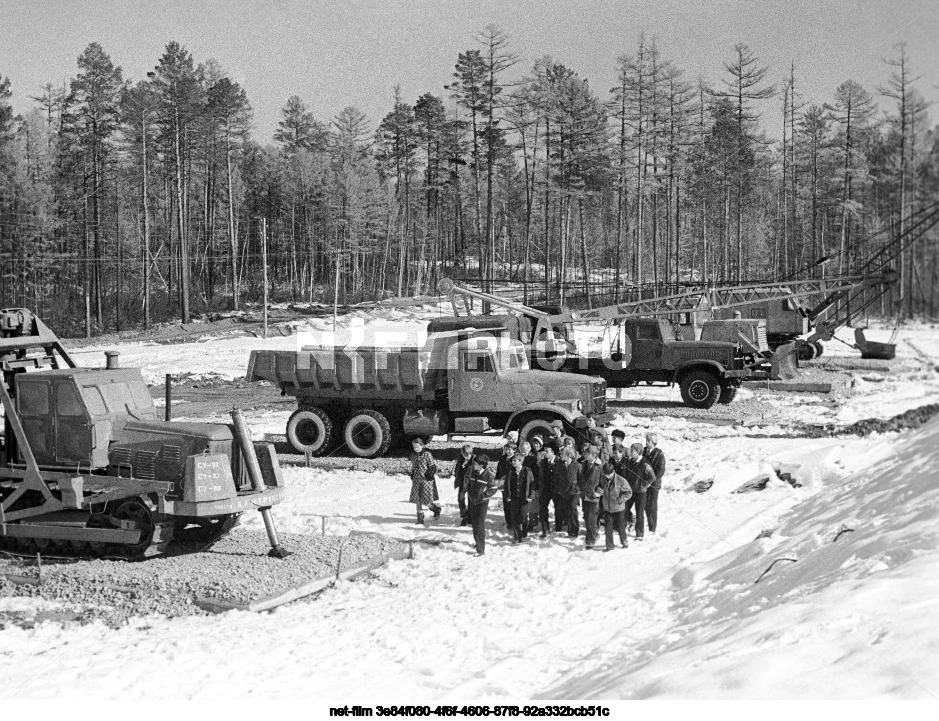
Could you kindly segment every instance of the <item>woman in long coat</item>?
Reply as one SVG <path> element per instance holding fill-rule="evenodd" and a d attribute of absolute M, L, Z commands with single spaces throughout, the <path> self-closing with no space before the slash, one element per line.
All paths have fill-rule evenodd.
<path fill-rule="evenodd" d="M 423 505 L 427 505 L 433 513 L 435 519 L 440 518 L 441 508 L 438 502 L 439 498 L 436 482 L 436 475 L 437 469 L 435 461 L 430 451 L 426 450 L 423 438 L 416 437 L 412 441 L 413 452 L 409 459 L 411 463 L 411 476 L 412 484 L 409 502 L 414 503 L 416 507 L 417 525 L 423 525 L 424 521 Z"/>

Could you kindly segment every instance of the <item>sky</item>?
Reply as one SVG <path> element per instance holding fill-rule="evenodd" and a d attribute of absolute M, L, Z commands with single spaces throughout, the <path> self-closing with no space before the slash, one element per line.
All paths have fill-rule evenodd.
<path fill-rule="evenodd" d="M 89 43 L 97 40 L 129 79 L 138 80 L 154 67 L 169 40 L 182 42 L 199 62 L 213 57 L 245 89 L 254 109 L 254 135 L 260 142 L 270 142 L 287 97 L 299 94 L 317 118 L 327 121 L 349 104 L 365 112 L 373 128 L 390 109 L 396 84 L 406 101 L 412 102 L 426 91 L 444 96 L 458 53 L 477 46 L 477 31 L 492 22 L 510 38 L 510 48 L 520 60 L 507 77 L 525 75 L 536 58 L 549 55 L 581 74 L 602 97 L 615 82 L 616 57 L 634 51 L 640 32 L 655 38 L 665 57 L 682 67 L 689 79 L 718 80 L 736 42 L 744 42 L 770 69 L 766 78 L 778 84 L 794 60 L 798 88 L 809 103 L 830 101 L 838 84 L 851 77 L 875 94 L 890 72 L 882 59 L 895 53 L 894 44 L 905 40 L 920 92 L 930 101 L 939 104 L 939 0 L 527 0 L 409 0 L 202 0 L 198 2 L 147 0 L 0 0 L 0 75 L 10 77 L 15 112 L 28 111 L 44 83 L 62 84 L 76 73 L 76 58 Z M 767 109 L 763 128 L 774 137 L 781 122 L 780 100 Z"/>

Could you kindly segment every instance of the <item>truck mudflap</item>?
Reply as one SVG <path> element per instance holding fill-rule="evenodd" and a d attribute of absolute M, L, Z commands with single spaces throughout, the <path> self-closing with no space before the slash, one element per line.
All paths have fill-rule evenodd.
<path fill-rule="evenodd" d="M 159 512 L 179 516 L 206 517 L 237 513 L 264 508 L 268 508 L 284 500 L 287 488 L 281 487 L 269 487 L 263 493 L 251 492 L 239 494 L 235 497 L 208 501 L 189 501 L 166 499 L 161 499 Z"/>
<path fill-rule="evenodd" d="M 593 418 L 597 426 L 603 426 L 612 422 L 615 418 L 615 414 L 612 412 L 606 412 L 602 413 L 594 414 L 591 417 Z M 588 419 L 586 416 L 582 416 L 575 419 L 573 423 L 574 427 L 578 429 L 587 428 Z"/>

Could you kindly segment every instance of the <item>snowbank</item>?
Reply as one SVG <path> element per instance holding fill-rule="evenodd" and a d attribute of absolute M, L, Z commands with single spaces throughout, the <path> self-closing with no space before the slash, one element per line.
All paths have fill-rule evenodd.
<path fill-rule="evenodd" d="M 935 698 L 939 685 L 939 543 L 939 418 L 891 448 L 881 439 L 854 461 L 863 469 L 833 484 L 791 510 L 772 533 L 733 550 L 710 562 L 685 566 L 674 575 L 670 612 L 675 618 L 667 633 L 630 648 L 625 633 L 618 637 L 624 648 L 600 673 L 578 673 L 551 687 L 545 695 L 620 698 L 672 697 L 741 698 Z"/>

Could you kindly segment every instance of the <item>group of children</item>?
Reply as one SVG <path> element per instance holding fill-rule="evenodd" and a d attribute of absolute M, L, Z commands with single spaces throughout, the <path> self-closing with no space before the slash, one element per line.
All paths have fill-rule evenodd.
<path fill-rule="evenodd" d="M 539 527 L 543 539 L 551 533 L 550 512 L 553 505 L 554 533 L 566 532 L 572 539 L 580 536 L 580 510 L 582 506 L 586 549 L 597 545 L 599 523 L 605 527 L 605 551 L 613 550 L 615 531 L 623 548 L 628 547 L 627 528 L 634 529 L 637 541 L 643 539 L 647 522 L 649 532 L 655 534 L 657 525 L 658 496 L 665 469 L 665 456 L 658 447 L 656 433 L 646 433 L 646 443 L 624 444 L 625 434 L 617 429 L 608 435 L 600 428 L 588 429 L 589 441 L 578 450 L 574 438 L 564 434 L 564 424 L 559 420 L 552 423 L 549 437 L 533 436 L 530 441 L 507 441 L 493 472 L 489 457 L 484 453 L 475 453 L 472 445 L 464 445 L 454 468 L 454 487 L 457 492 L 462 525 L 472 524 L 476 556 L 485 554 L 485 524 L 489 501 L 501 488 L 505 523 L 512 534 L 513 543 L 521 543 Z M 411 502 L 416 504 L 418 525 L 424 522 L 423 505 L 428 505 L 436 519 L 440 514 L 435 478 L 436 466 L 422 439 L 413 439 Z"/>

